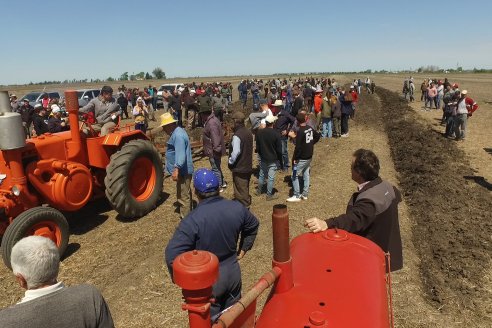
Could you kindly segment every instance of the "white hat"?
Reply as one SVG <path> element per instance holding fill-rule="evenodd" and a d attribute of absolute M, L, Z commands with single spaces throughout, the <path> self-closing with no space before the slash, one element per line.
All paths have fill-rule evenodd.
<path fill-rule="evenodd" d="M 137 100 L 137 102 L 142 101 L 143 103 L 143 98 L 142 97 L 138 97 Z"/>
<path fill-rule="evenodd" d="M 461 94 L 465 95 L 469 92 L 467 90 L 463 90 L 462 92 L 461 90 Z"/>
<path fill-rule="evenodd" d="M 282 106 L 283 106 L 283 104 L 282 100 L 278 99 L 274 102 L 273 106 L 277 107 Z"/>
<path fill-rule="evenodd" d="M 265 119 L 266 122 L 272 124 L 270 123 L 274 123 L 277 119 L 277 117 L 273 115 L 268 115 Z"/>
<path fill-rule="evenodd" d="M 51 106 L 52 112 L 53 113 L 57 113 L 61 112 L 61 110 L 59 106 L 55 104 Z"/>

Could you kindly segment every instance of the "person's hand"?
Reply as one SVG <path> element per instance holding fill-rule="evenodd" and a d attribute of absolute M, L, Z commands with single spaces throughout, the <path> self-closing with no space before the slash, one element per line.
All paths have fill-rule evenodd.
<path fill-rule="evenodd" d="M 287 135 L 287 130 L 283 130 L 281 133 L 282 137 L 283 136 Z"/>
<path fill-rule="evenodd" d="M 320 232 L 328 229 L 328 227 L 327 223 L 323 220 L 322 220 L 315 217 L 306 220 L 304 226 L 308 228 L 309 228 L 310 231 L 314 233 Z"/>
<path fill-rule="evenodd" d="M 61 123 L 62 128 L 63 127 L 67 126 L 66 125 L 66 124 L 63 120 Z"/>
<path fill-rule="evenodd" d="M 178 176 L 179 172 L 178 168 L 175 168 L 172 174 L 172 176 L 171 176 L 173 181 L 177 181 L 178 180 Z"/>
<path fill-rule="evenodd" d="M 241 250 L 237 256 L 237 260 L 241 260 L 244 256 L 246 253 L 244 250 Z"/>

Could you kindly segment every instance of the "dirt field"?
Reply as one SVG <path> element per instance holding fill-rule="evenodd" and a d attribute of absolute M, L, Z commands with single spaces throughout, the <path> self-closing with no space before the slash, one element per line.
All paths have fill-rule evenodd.
<path fill-rule="evenodd" d="M 374 150 L 381 162 L 381 176 L 399 187 L 405 197 L 399 208 L 404 251 L 404 269 L 393 275 L 394 310 L 397 327 L 490 327 L 492 320 L 492 279 L 490 266 L 492 251 L 492 223 L 490 215 L 492 170 L 492 138 L 488 135 L 492 121 L 492 106 L 483 103 L 487 98 L 492 75 L 449 77 L 465 87 L 481 107 L 469 122 L 469 135 L 466 141 L 457 143 L 441 137 L 442 128 L 439 124 L 440 112 L 421 112 L 420 101 L 409 106 L 395 93 L 377 88 L 377 95 L 362 95 L 355 119 L 350 121 L 350 137 L 321 142 L 315 147 L 310 194 L 307 202 L 289 205 L 291 237 L 306 232 L 302 224 L 305 219 L 314 216 L 326 218 L 345 211 L 346 202 L 356 187 L 350 176 L 350 159 L 353 151 L 362 147 Z M 70 218 L 71 236 L 67 257 L 63 260 L 60 278 L 67 284 L 91 283 L 101 290 L 109 304 L 117 327 L 187 327 L 186 314 L 180 309 L 181 292 L 171 281 L 163 260 L 163 251 L 179 220 L 173 204 L 176 200 L 174 183 L 167 177 L 164 184 L 163 202 L 155 211 L 136 221 L 123 221 L 103 202 L 91 205 Z M 274 204 L 254 195 L 252 209 L 262 223 L 254 248 L 241 261 L 244 289 L 248 288 L 271 266 L 271 209 Z M 6 267 L 0 266 L 0 308 L 18 302 L 22 295 Z M 377 75 L 372 77 L 378 85 L 394 91 L 401 91 L 403 76 Z M 281 196 L 279 203 L 288 197 L 290 189 L 284 174 L 278 174 L 274 185 Z M 197 159 L 195 168 L 209 166 L 207 159 Z M 335 76 L 339 81 L 348 82 L 353 76 Z M 223 195 L 232 198 L 232 186 Z M 226 180 L 230 181 L 230 172 L 225 168 Z"/>

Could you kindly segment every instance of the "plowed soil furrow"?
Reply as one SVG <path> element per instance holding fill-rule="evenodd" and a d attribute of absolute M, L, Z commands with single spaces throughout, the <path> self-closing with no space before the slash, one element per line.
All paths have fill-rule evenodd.
<path fill-rule="evenodd" d="M 443 313 L 463 318 L 463 322 L 475 327 L 487 327 L 492 321 L 492 297 L 490 275 L 490 263 L 492 255 L 492 223 L 490 211 L 492 200 L 490 192 L 465 177 L 474 175 L 466 155 L 454 141 L 443 138 L 437 133 L 395 93 L 384 89 L 379 89 L 384 127 L 388 135 L 391 153 L 405 200 L 416 223 L 413 229 L 413 240 L 421 259 L 420 270 L 428 299 L 436 304 Z"/>

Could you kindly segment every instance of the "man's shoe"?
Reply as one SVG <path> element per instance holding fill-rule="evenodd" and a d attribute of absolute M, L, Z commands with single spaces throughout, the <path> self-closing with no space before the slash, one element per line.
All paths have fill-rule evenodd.
<path fill-rule="evenodd" d="M 285 200 L 288 202 L 299 202 L 301 201 L 301 197 L 299 195 L 299 197 L 297 196 L 293 196 Z"/>
<path fill-rule="evenodd" d="M 221 187 L 222 188 L 226 188 L 228 184 L 226 183 L 228 182 L 223 181 L 223 183 Z"/>
<path fill-rule="evenodd" d="M 274 195 L 267 195 L 266 197 L 266 201 L 269 201 L 274 200 L 279 198 L 277 194 L 272 194 Z"/>
<path fill-rule="evenodd" d="M 219 190 L 219 193 L 223 193 L 224 191 L 223 187 L 222 189 L 221 187 Z"/>
<path fill-rule="evenodd" d="M 308 197 L 303 195 L 302 195 L 299 197 L 303 200 L 308 200 Z"/>

